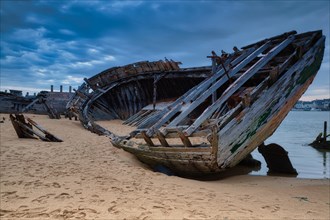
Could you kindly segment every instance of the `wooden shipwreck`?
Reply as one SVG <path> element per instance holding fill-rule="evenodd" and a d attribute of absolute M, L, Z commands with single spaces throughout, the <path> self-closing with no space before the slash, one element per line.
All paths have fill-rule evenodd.
<path fill-rule="evenodd" d="M 320 30 L 299 34 L 292 31 L 238 49 L 234 47 L 234 52 L 230 53 L 222 52 L 221 56 L 213 52 L 211 56 L 212 66 L 189 68 L 179 68 L 179 62 L 170 60 L 151 62 L 141 62 L 119 67 L 110 68 L 88 79 L 80 87 L 67 105 L 72 110 L 79 114 L 80 120 L 85 127 L 95 133 L 109 136 L 113 145 L 133 154 L 141 161 L 152 166 L 160 165 L 166 167 L 179 175 L 196 175 L 218 173 L 235 166 L 266 140 L 277 128 L 311 83 L 320 67 L 323 58 L 325 39 Z M 134 127 L 133 132 L 124 136 L 116 135 L 116 130 L 110 131 L 99 125 L 96 121 L 106 119 L 123 119 L 123 125 Z"/>
<path fill-rule="evenodd" d="M 61 114 L 65 114 L 67 110 L 66 105 L 67 103 L 74 94 L 70 92 L 56 92 L 40 91 L 37 95 L 29 96 L 23 96 L 22 91 L 16 90 L 10 90 L 17 93 L 12 93 L 0 92 L 0 113 L 10 113 L 12 114 L 28 112 L 28 113 L 41 114 L 48 114 L 50 118 L 54 119 L 55 118 L 59 118 Z"/>

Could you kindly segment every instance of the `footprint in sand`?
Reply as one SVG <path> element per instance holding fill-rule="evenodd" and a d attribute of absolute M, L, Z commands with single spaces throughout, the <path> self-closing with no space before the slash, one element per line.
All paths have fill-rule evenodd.
<path fill-rule="evenodd" d="M 269 206 L 268 205 L 266 206 L 261 207 L 262 209 L 266 209 L 271 211 L 272 213 L 275 212 L 279 211 L 280 209 L 279 205 Z"/>
<path fill-rule="evenodd" d="M 47 201 L 50 197 L 56 195 L 54 194 L 47 194 L 45 195 L 44 195 L 32 200 L 32 202 L 37 203 L 43 204 L 47 203 Z"/>
<path fill-rule="evenodd" d="M 6 197 L 10 195 L 14 194 L 18 191 L 12 191 L 8 192 L 2 192 L 1 191 L 2 197 Z"/>
<path fill-rule="evenodd" d="M 17 191 L 11 191 L 9 192 L 1 192 L 2 195 L 1 196 L 2 198 L 6 198 L 8 200 L 21 199 L 25 199 L 29 197 L 24 197 L 17 195 Z"/>
<path fill-rule="evenodd" d="M 63 200 L 73 198 L 73 197 L 69 195 L 71 194 L 66 193 L 62 193 L 60 194 L 54 198 L 56 199 Z"/>
<path fill-rule="evenodd" d="M 82 189 L 78 189 L 73 192 L 76 194 L 82 194 L 83 189 L 82 191 Z"/>
<path fill-rule="evenodd" d="M 51 184 L 53 185 L 52 186 L 55 188 L 60 188 L 61 186 L 59 183 L 55 182 Z"/>

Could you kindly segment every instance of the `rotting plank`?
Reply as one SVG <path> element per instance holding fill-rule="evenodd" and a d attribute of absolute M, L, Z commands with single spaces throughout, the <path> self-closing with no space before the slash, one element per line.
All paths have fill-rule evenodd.
<path fill-rule="evenodd" d="M 225 71 L 222 67 L 219 71 L 212 76 L 210 78 L 206 79 L 199 84 L 192 88 L 187 92 L 166 108 L 162 110 L 159 114 L 160 117 L 161 115 L 161 119 L 156 122 L 148 129 L 147 134 L 147 135 L 152 136 L 156 131 L 158 129 L 178 112 L 181 108 L 183 104 L 192 101 L 190 100 L 195 100 L 201 93 L 207 89 L 210 85 L 221 77 L 222 77 L 225 72 Z M 262 50 L 267 49 L 263 47 L 256 50 L 253 48 L 248 50 L 230 63 L 229 65 L 235 66 L 244 61 L 241 61 L 245 59 L 248 57 L 252 58 L 251 57 L 255 58 L 260 52 Z"/>
<path fill-rule="evenodd" d="M 290 36 L 290 37 L 283 41 L 278 45 L 276 46 L 263 57 L 259 60 L 239 77 L 232 85 L 230 85 L 218 100 L 207 108 L 195 121 L 191 126 L 184 131 L 185 135 L 188 136 L 196 130 L 206 119 L 212 115 L 214 111 L 226 101 L 232 95 L 248 80 L 261 68 L 274 57 L 282 50 L 293 41 L 294 37 L 295 36 Z"/>
<path fill-rule="evenodd" d="M 238 72 L 244 67 L 248 64 L 261 53 L 266 50 L 269 46 L 268 42 L 253 52 L 251 55 L 246 58 L 235 67 L 227 73 L 229 75 L 224 75 L 208 89 L 205 91 L 193 101 L 190 105 L 190 107 L 181 112 L 167 127 L 173 127 L 177 125 L 190 113 L 203 102 L 219 88 Z"/>
<path fill-rule="evenodd" d="M 149 146 L 155 146 L 150 137 L 146 135 L 145 131 L 142 131 L 141 133 L 145 141 L 148 145 Z"/>
<path fill-rule="evenodd" d="M 158 139 L 160 142 L 162 146 L 166 147 L 170 147 L 170 146 L 166 140 L 164 136 L 161 132 L 157 132 L 156 134 L 158 138 Z"/>

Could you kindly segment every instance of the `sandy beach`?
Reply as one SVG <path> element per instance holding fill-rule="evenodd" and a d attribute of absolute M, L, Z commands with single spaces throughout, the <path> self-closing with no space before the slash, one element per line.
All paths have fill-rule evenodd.
<path fill-rule="evenodd" d="M 43 127 L 63 140 L 61 143 L 47 142 L 31 139 L 18 139 L 8 115 L 2 113 L 1 118 L 5 116 L 5 121 L 1 125 L 0 212 L 0 219 L 150 219 L 330 219 L 330 184 L 329 179 L 302 179 L 283 177 L 240 175 L 214 181 L 203 181 L 186 179 L 154 172 L 145 165 L 139 162 L 134 156 L 119 149 L 114 148 L 107 137 L 99 136 L 84 129 L 78 121 L 71 121 L 67 119 L 53 120 L 41 115 L 27 115 Z"/>

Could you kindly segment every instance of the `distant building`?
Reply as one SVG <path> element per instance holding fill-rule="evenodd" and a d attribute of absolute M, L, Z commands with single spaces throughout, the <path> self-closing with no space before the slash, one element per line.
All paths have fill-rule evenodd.
<path fill-rule="evenodd" d="M 23 96 L 23 94 L 21 90 L 9 90 L 10 94 L 11 94 L 21 97 Z"/>
<path fill-rule="evenodd" d="M 301 110 L 305 111 L 316 110 L 326 111 L 330 111 L 330 99 L 323 99 L 323 100 L 305 101 L 298 101 L 295 105 L 293 109 L 294 110 Z"/>

